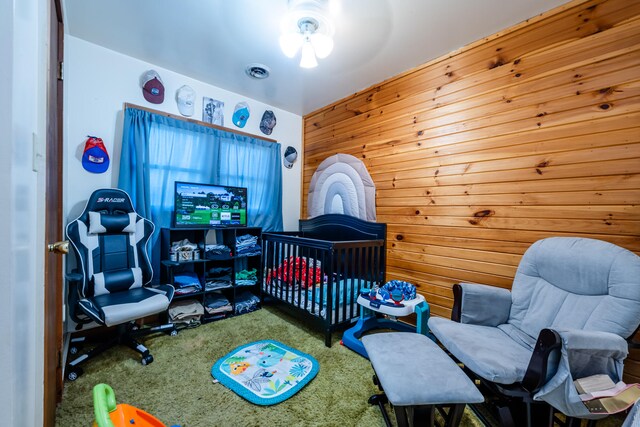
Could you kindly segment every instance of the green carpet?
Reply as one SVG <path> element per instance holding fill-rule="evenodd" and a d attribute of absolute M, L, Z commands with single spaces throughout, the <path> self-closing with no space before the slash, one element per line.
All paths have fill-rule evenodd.
<path fill-rule="evenodd" d="M 144 342 L 150 349 L 155 361 L 146 367 L 140 364 L 138 355 L 131 350 L 121 346 L 112 349 L 86 364 L 84 375 L 74 382 L 65 383 L 62 401 L 57 412 L 56 427 L 89 427 L 93 419 L 92 389 L 95 384 L 103 382 L 112 386 L 118 403 L 127 403 L 147 411 L 161 420 L 168 426 L 175 424 L 186 427 L 241 426 L 384 426 L 379 409 L 368 405 L 367 399 L 378 390 L 372 383 L 373 371 L 369 362 L 355 353 L 339 344 L 340 334 L 335 334 L 333 347 L 325 348 L 322 334 L 309 328 L 274 308 L 267 307 L 252 313 L 203 325 L 197 328 L 182 331 L 175 338 L 162 334 L 146 338 Z M 251 404 L 222 385 L 213 383 L 209 370 L 214 362 L 237 346 L 262 339 L 274 339 L 315 357 L 321 366 L 317 377 L 293 397 L 277 405 L 264 407 Z M 483 426 L 468 410 L 461 426 Z"/>

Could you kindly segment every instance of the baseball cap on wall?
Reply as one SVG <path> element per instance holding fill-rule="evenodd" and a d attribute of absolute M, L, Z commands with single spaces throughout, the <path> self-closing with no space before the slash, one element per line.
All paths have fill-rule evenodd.
<path fill-rule="evenodd" d="M 250 115 L 250 110 L 248 104 L 245 102 L 240 102 L 236 104 L 233 115 L 232 120 L 235 125 L 240 128 L 244 127 Z"/>
<path fill-rule="evenodd" d="M 293 147 L 292 146 L 288 146 L 285 151 L 283 158 L 283 163 L 285 167 L 290 169 L 293 165 L 295 162 L 297 158 L 297 150 Z"/>
<path fill-rule="evenodd" d="M 272 131 L 276 124 L 276 118 L 274 112 L 270 110 L 266 110 L 263 114 L 260 125 L 260 129 L 263 133 L 267 135 L 271 135 Z"/>
<path fill-rule="evenodd" d="M 192 116 L 194 112 L 195 95 L 195 91 L 188 85 L 184 85 L 177 91 L 176 96 L 177 104 L 179 112 L 184 116 Z"/>
<path fill-rule="evenodd" d="M 92 136 L 88 136 L 85 146 L 82 158 L 82 164 L 85 170 L 94 173 L 103 173 L 108 169 L 110 161 L 108 153 L 101 138 Z"/>
<path fill-rule="evenodd" d="M 154 70 L 149 70 L 142 75 L 141 84 L 144 98 L 150 103 L 159 104 L 163 103 L 164 99 L 164 87 L 161 79 L 158 73 Z"/>

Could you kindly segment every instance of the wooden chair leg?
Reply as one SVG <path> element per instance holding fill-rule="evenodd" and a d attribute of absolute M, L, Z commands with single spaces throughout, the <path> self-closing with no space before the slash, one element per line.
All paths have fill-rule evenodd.
<path fill-rule="evenodd" d="M 406 409 L 406 407 L 400 406 L 394 406 L 394 410 L 398 427 L 409 427 Z"/>
<path fill-rule="evenodd" d="M 420 405 L 422 406 L 409 407 L 412 408 L 407 411 L 409 413 L 410 425 L 417 426 L 434 426 L 435 420 L 435 414 L 436 410 L 434 405 Z"/>
<path fill-rule="evenodd" d="M 455 404 L 450 407 L 448 415 L 445 422 L 445 427 L 458 427 L 461 421 L 465 406 L 465 404 Z"/>

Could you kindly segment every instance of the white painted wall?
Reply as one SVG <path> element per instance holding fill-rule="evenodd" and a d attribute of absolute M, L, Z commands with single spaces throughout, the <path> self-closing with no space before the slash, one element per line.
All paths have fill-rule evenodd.
<path fill-rule="evenodd" d="M 0 113 L 0 144 L 2 151 L 0 158 L 0 199 L 4 202 L 0 213 L 0 239 L 5 250 L 0 258 L 0 324 L 2 328 L 0 351 L 0 412 L 3 425 L 20 427 L 43 425 L 44 302 L 44 221 L 45 181 L 44 159 L 45 143 L 46 115 L 46 85 L 48 58 L 49 2 L 45 0 L 0 1 L 0 4 Z"/>
<path fill-rule="evenodd" d="M 301 152 L 302 128 L 302 117 L 185 76 L 67 35 L 65 39 L 65 111 L 64 115 L 65 163 L 64 177 L 65 195 L 64 212 L 66 220 L 73 219 L 80 214 L 87 199 L 94 189 L 117 186 L 122 134 L 123 104 L 127 102 L 179 115 L 174 96 L 178 88 L 186 84 L 196 90 L 196 99 L 194 119 L 202 119 L 202 97 L 206 96 L 225 102 L 224 123 L 227 128 L 238 129 L 230 122 L 236 102 L 247 101 L 252 112 L 245 127 L 241 131 L 265 137 L 258 128 L 263 112 L 267 109 L 273 110 L 278 122 L 269 138 L 277 140 L 282 146 L 282 153 L 289 144 Z M 292 169 L 283 168 L 283 218 L 285 230 L 297 230 L 300 208 L 301 161 L 297 161 Z M 87 134 L 102 137 L 111 159 L 111 164 L 106 173 L 93 174 L 84 170 L 80 161 Z M 140 76 L 149 69 L 154 69 L 161 75 L 165 88 L 165 98 L 163 104 L 151 104 L 144 99 L 139 83 Z M 263 84 L 269 85 L 268 78 Z"/>

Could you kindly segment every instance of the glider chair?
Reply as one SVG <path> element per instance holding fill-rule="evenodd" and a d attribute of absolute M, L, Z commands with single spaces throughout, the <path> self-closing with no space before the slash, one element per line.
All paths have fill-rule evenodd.
<path fill-rule="evenodd" d="M 578 425 L 582 418 L 593 420 L 605 416 L 592 414 L 580 400 L 573 384 L 573 380 L 597 374 L 608 374 L 615 383 L 622 380 L 623 361 L 628 352 L 629 343 L 640 323 L 640 257 L 629 251 L 607 242 L 585 238 L 553 237 L 535 242 L 524 254 L 516 272 L 511 291 L 490 286 L 465 283 L 454 285 L 454 305 L 451 320 L 432 317 L 429 321 L 430 329 L 451 356 L 464 365 L 464 369 L 478 384 L 494 413 L 504 426 L 554 425 L 558 411 L 565 415 L 565 425 Z"/>
<path fill-rule="evenodd" d="M 83 325 L 94 322 L 99 325 L 118 328 L 116 336 L 70 361 L 66 368 L 66 378 L 73 381 L 83 373 L 80 364 L 117 344 L 125 344 L 141 354 L 143 366 L 154 360 L 146 347 L 134 339 L 139 336 L 157 332 L 175 332 L 174 326 L 170 324 L 139 329 L 134 320 L 166 311 L 175 291 L 171 285 L 150 286 L 153 274 L 146 247 L 155 227 L 152 223 L 135 212 L 128 194 L 120 189 L 99 189 L 91 195 L 83 212 L 78 218 L 67 225 L 66 233 L 76 256 L 77 269 L 67 275 L 69 286 L 69 310 L 71 318 L 76 322 L 78 331 Z M 72 339 L 71 356 L 78 352 L 77 342 L 82 342 L 83 338 Z"/>

